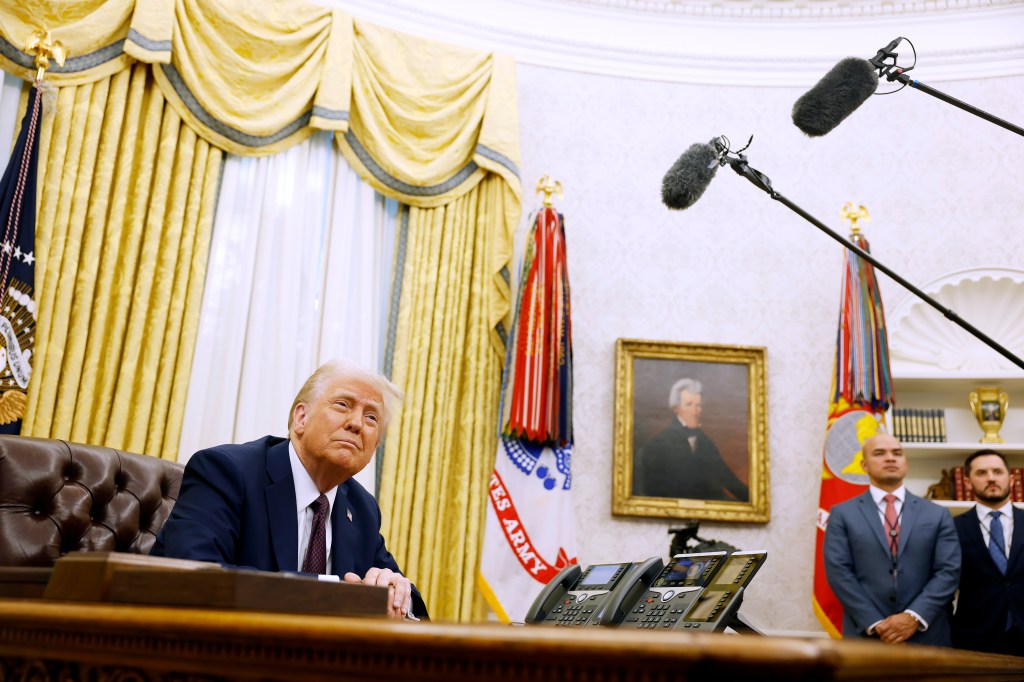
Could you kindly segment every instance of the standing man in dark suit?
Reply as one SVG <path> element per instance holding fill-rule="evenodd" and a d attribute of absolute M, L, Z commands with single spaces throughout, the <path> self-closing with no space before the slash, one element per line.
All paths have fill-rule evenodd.
<path fill-rule="evenodd" d="M 951 646 L 950 616 L 952 597 L 957 585 L 960 569 L 960 552 L 952 519 L 946 510 L 907 491 L 903 484 L 907 469 L 907 462 L 898 439 L 886 433 L 877 433 L 865 441 L 862 453 L 862 465 L 869 478 L 869 491 L 831 508 L 824 541 L 824 557 L 827 580 L 844 608 L 843 638 L 876 637 L 887 644 L 905 642 Z"/>
<path fill-rule="evenodd" d="M 427 616 L 420 594 L 399 570 L 380 533 L 381 513 L 375 499 L 352 477 L 367 465 L 401 397 L 400 390 L 384 377 L 347 360 L 335 360 L 322 365 L 306 381 L 293 402 L 288 422 L 289 438 L 267 437 L 246 444 L 217 446 L 195 453 L 186 466 L 178 499 L 153 548 L 153 555 L 206 561 L 270 571 L 298 571 L 385 587 L 389 590 L 388 615 L 395 618 Z"/>
<path fill-rule="evenodd" d="M 996 450 L 984 449 L 967 456 L 964 467 L 977 502 L 974 508 L 956 517 L 955 522 L 962 553 L 962 568 L 956 612 L 953 621 L 953 641 L 957 648 L 1024 656 L 1024 510 L 1015 508 L 1010 501 L 1010 472 L 1004 455 Z"/>
<path fill-rule="evenodd" d="M 669 407 L 676 414 L 670 425 L 650 440 L 640 451 L 638 473 L 634 480 L 634 494 L 647 496 L 749 502 L 749 487 L 742 483 L 724 461 L 717 447 L 700 428 L 702 409 L 702 384 L 691 378 L 683 378 L 674 383 L 670 390 Z"/>

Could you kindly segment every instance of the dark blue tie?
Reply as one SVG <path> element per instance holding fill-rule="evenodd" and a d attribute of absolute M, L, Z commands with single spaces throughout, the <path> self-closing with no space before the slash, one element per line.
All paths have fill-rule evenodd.
<path fill-rule="evenodd" d="M 1002 525 L 1000 520 L 1001 512 L 997 511 L 991 512 L 989 552 L 999 571 L 1005 575 L 1007 568 L 1007 559 L 1005 549 L 1005 543 Z"/>

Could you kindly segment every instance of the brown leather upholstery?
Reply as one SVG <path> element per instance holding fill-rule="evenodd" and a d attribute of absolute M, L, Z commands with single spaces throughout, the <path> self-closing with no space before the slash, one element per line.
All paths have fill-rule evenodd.
<path fill-rule="evenodd" d="M 49 566 L 66 553 L 78 550 L 148 553 L 159 530 L 168 517 L 178 494 L 184 465 L 152 457 L 123 452 L 108 448 L 47 439 L 0 435 L 0 566 Z"/>

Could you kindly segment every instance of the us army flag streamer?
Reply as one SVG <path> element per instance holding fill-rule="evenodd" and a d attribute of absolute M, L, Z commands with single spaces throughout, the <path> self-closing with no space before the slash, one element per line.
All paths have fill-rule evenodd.
<path fill-rule="evenodd" d="M 863 442 L 884 426 L 884 412 L 893 401 L 887 335 L 880 292 L 872 265 L 846 250 L 836 350 L 824 451 L 817 526 L 813 598 L 813 608 L 821 624 L 832 637 L 842 637 L 843 610 L 826 579 L 823 555 L 823 541 L 831 507 L 864 492 L 869 484 L 868 477 L 861 467 Z M 850 239 L 865 251 L 870 253 L 868 241 L 858 233 L 854 219 L 854 233 Z"/>
<path fill-rule="evenodd" d="M 563 568 L 576 562 L 576 546 L 571 489 L 571 414 L 572 362 L 568 280 L 562 215 L 548 206 L 537 213 L 528 236 L 514 323 L 509 341 L 502 389 L 501 436 L 489 487 L 484 546 L 478 584 L 490 606 L 501 622 L 521 622 L 536 594 Z"/>
<path fill-rule="evenodd" d="M 36 332 L 36 307 L 34 298 L 36 185 L 38 160 L 39 134 L 42 112 L 41 96 L 37 87 L 33 86 L 25 116 L 7 168 L 0 183 L 0 227 L 3 231 L 0 246 L 0 371 L 0 433 L 19 433 L 27 402 L 27 389 L 31 374 L 31 364 Z"/>

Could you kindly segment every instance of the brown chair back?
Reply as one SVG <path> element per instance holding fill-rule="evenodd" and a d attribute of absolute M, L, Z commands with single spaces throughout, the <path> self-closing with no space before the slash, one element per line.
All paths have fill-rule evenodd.
<path fill-rule="evenodd" d="M 0 566 L 52 566 L 61 556 L 74 551 L 114 551 L 147 554 L 177 499 L 184 467 L 177 463 L 100 446 L 84 445 L 49 439 L 0 435 Z"/>

